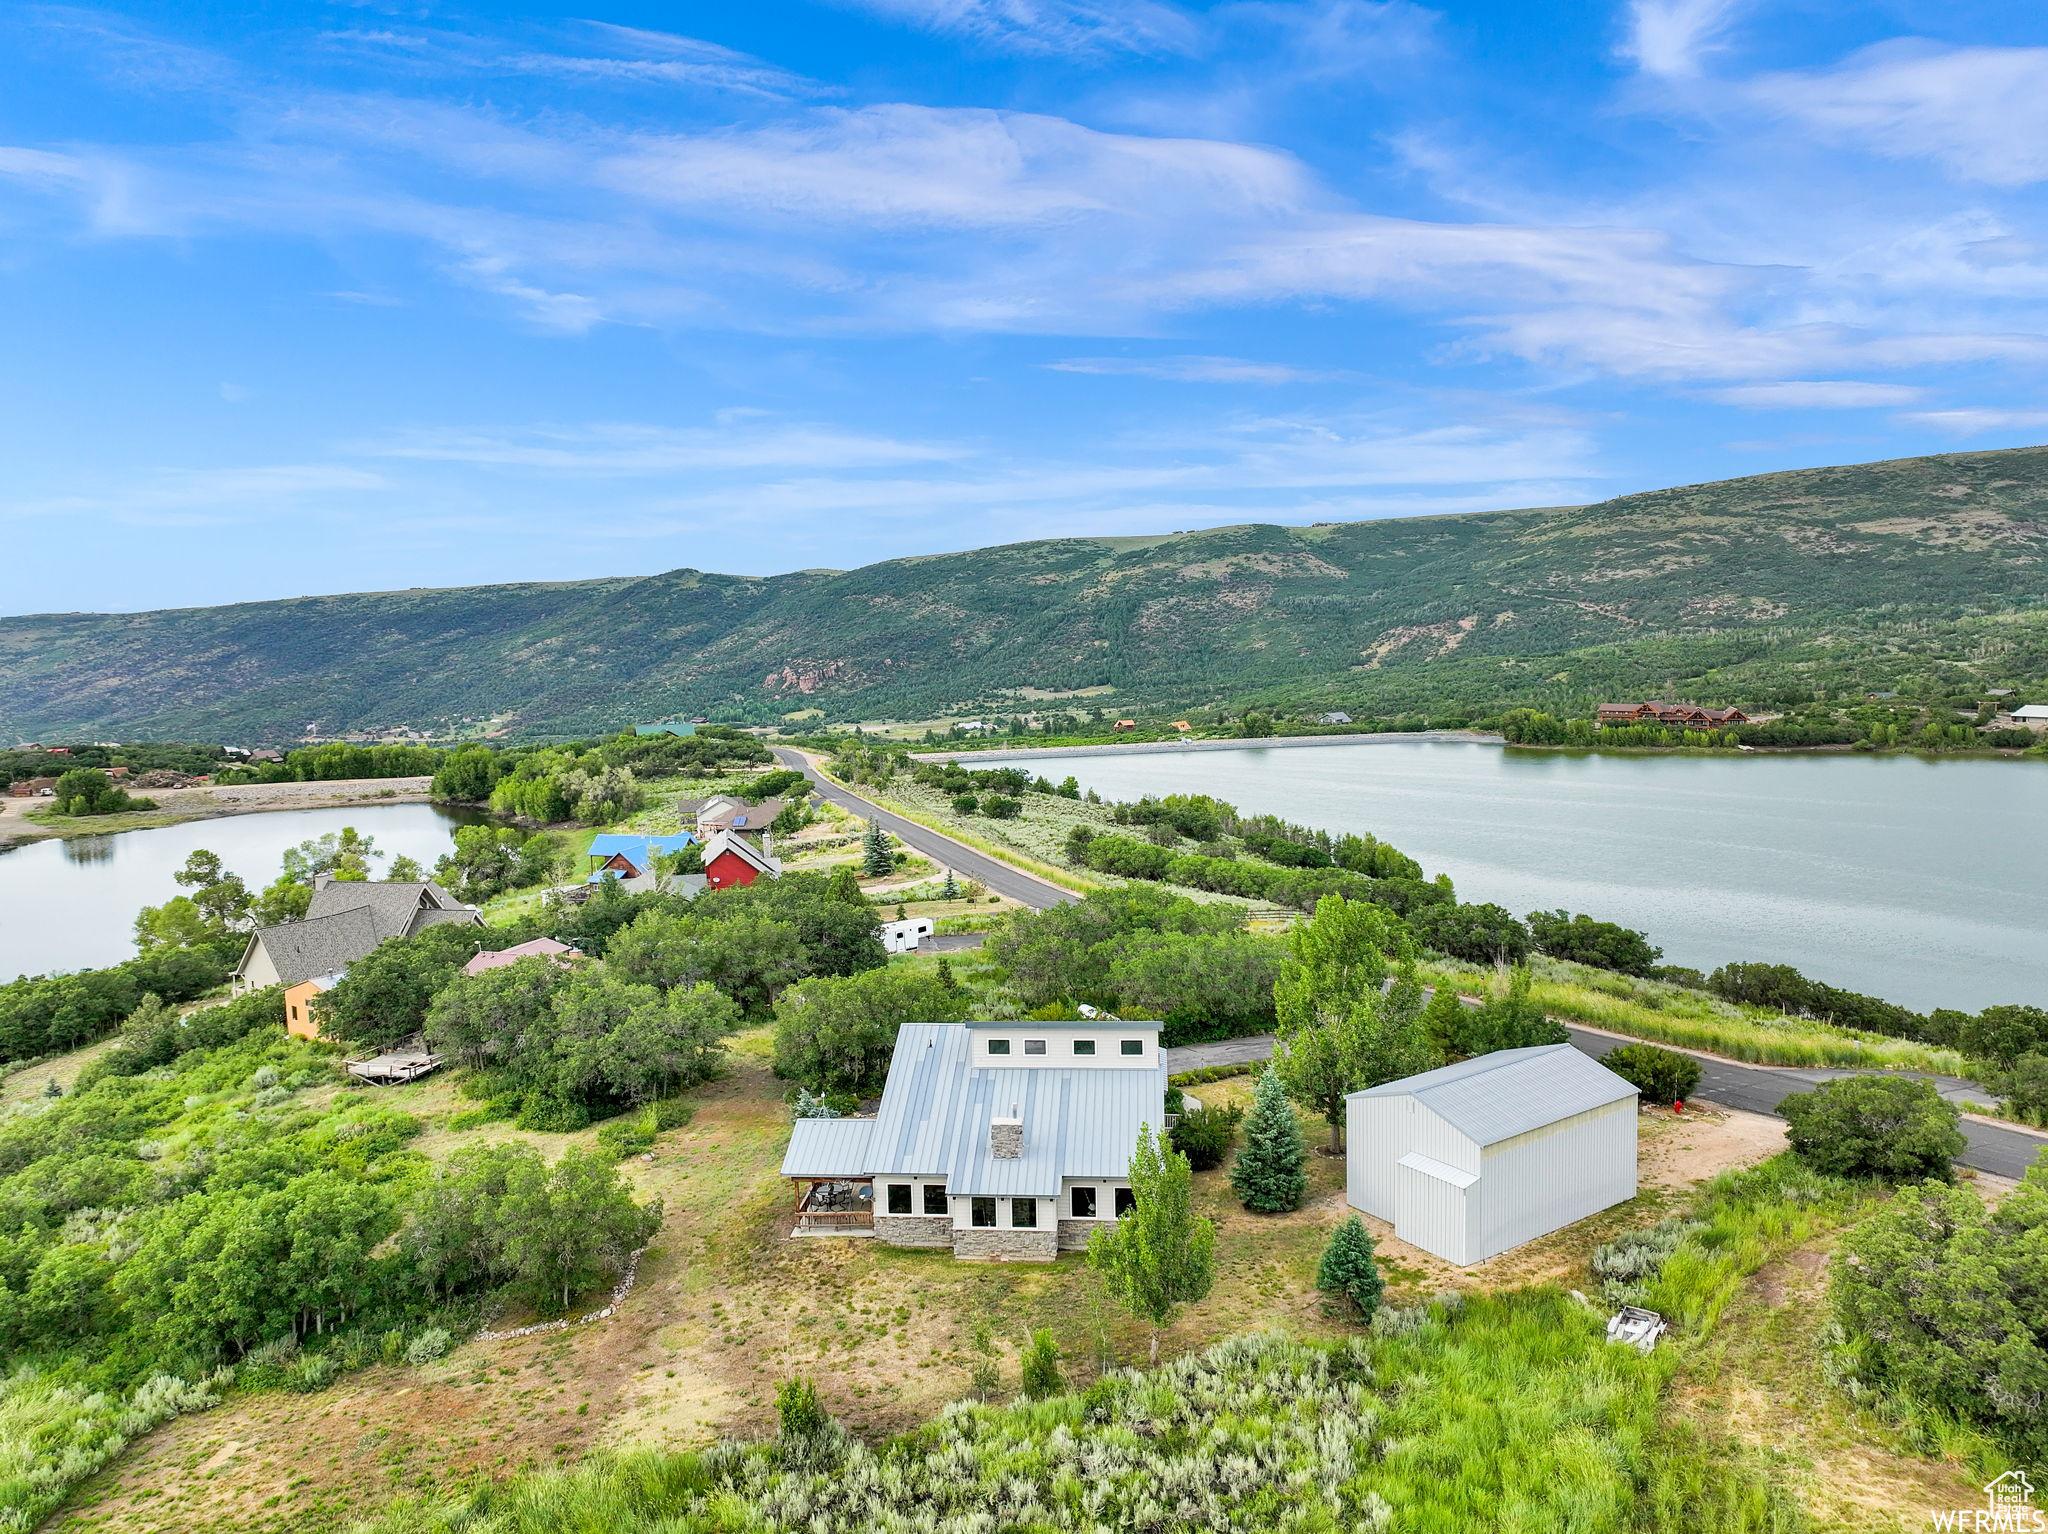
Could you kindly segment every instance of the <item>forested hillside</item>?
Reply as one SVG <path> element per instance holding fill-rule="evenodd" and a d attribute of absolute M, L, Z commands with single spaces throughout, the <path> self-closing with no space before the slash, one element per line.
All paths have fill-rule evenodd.
<path fill-rule="evenodd" d="M 815 706 L 835 718 L 913 717 L 1001 702 L 1005 690 L 1115 687 L 1116 707 L 1268 698 L 1341 702 L 1375 712 L 1469 710 L 1666 690 L 1731 701 L 1782 688 L 1887 686 L 1937 674 L 1964 688 L 2048 676 L 2048 447 L 1788 472 L 1625 497 L 1591 506 L 1293 528 L 1257 524 L 1157 537 L 1052 540 L 762 579 L 679 571 L 643 578 L 361 594 L 125 615 L 39 615 L 0 620 L 0 734 L 279 737 L 409 726 L 439 733 L 493 721 L 517 734 L 587 731 L 675 710 L 756 721 Z"/>

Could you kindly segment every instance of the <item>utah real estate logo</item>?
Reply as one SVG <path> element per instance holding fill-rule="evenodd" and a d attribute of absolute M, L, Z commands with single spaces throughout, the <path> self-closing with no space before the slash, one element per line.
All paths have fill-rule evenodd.
<path fill-rule="evenodd" d="M 2033 1505 L 2034 1488 L 2024 1471 L 2011 1470 L 1998 1477 L 1985 1488 L 1988 1504 L 1985 1508 L 1934 1511 L 1930 1515 L 1935 1529 L 1991 1533 L 2009 1531 L 2015 1534 L 2033 1534 L 2037 1531 L 2048 1531 L 2048 1515 Z"/>

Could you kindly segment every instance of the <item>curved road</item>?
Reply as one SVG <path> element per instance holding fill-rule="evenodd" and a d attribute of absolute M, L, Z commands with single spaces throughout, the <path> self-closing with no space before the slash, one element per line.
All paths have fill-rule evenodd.
<path fill-rule="evenodd" d="M 901 816 L 825 779 L 806 755 L 791 748 L 771 748 L 783 765 L 804 771 L 817 794 L 863 818 L 879 822 L 884 829 L 901 842 L 946 867 L 979 881 L 990 890 L 1038 910 L 1077 898 L 1071 892 Z"/>
<path fill-rule="evenodd" d="M 775 748 L 775 755 L 787 766 L 803 769 L 820 795 L 864 818 L 879 820 L 885 829 L 916 850 L 984 883 L 988 888 L 1037 909 L 1077 898 L 1070 892 L 882 808 L 855 793 L 824 780 L 804 754 L 789 748 Z M 1781 1099 L 1825 1081 L 1859 1073 L 1851 1070 L 1786 1068 L 1746 1065 L 1683 1050 L 1702 1062 L 1701 1092 L 1705 1099 L 1724 1106 L 1775 1116 Z M 1960 1125 L 1968 1144 L 1960 1163 L 1999 1176 L 2018 1178 L 2048 1146 L 2048 1136 L 1966 1119 Z M 1259 1061 L 1270 1055 L 1274 1039 L 1268 1035 L 1168 1050 L 1168 1064 L 1175 1072 L 1205 1065 Z M 1629 1039 L 1623 1036 L 1567 1024 L 1572 1044 L 1595 1059 Z M 1981 1089 L 1946 1078 L 1932 1078 L 1945 1097 L 1982 1096 Z"/>

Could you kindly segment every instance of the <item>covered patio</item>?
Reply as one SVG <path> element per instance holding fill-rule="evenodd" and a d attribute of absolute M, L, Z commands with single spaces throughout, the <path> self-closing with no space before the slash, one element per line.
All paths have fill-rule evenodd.
<path fill-rule="evenodd" d="M 797 1221 L 791 1235 L 802 1236 L 825 1235 L 871 1237 L 874 1232 L 872 1180 L 865 1179 L 791 1178 L 796 1194 Z"/>

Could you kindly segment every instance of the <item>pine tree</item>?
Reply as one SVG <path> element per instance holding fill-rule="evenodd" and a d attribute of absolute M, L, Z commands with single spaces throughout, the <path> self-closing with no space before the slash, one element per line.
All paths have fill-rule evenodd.
<path fill-rule="evenodd" d="M 892 850 L 892 840 L 877 821 L 869 821 L 862 842 L 862 857 L 863 871 L 868 877 L 878 878 L 893 873 L 895 866 Z"/>
<path fill-rule="evenodd" d="M 1424 1035 L 1441 1056 L 1461 1057 L 1469 1052 L 1465 1047 L 1470 1031 L 1470 1010 L 1465 1005 L 1454 986 L 1438 984 L 1420 1016 L 1419 1025 Z"/>
<path fill-rule="evenodd" d="M 1142 1127 L 1129 1171 L 1134 1206 L 1109 1228 L 1096 1230 L 1089 1243 L 1088 1259 L 1118 1303 L 1152 1325 L 1151 1359 L 1157 1363 L 1159 1332 L 1180 1305 L 1207 1297 L 1215 1277 L 1213 1223 L 1192 1210 L 1192 1172 L 1185 1157 L 1159 1141 L 1148 1124 Z"/>
<path fill-rule="evenodd" d="M 1270 1069 L 1260 1074 L 1251 1111 L 1244 1124 L 1244 1143 L 1230 1173 L 1230 1181 L 1244 1207 L 1257 1212 L 1284 1213 L 1299 1208 L 1307 1189 L 1307 1151 L 1293 1107 L 1278 1075 Z"/>
<path fill-rule="evenodd" d="M 1318 1267 L 1317 1288 L 1323 1292 L 1345 1295 L 1356 1305 L 1362 1317 L 1369 1319 L 1379 1306 L 1384 1286 L 1376 1261 L 1374 1240 L 1355 1213 L 1336 1229 L 1323 1253 Z"/>
<path fill-rule="evenodd" d="M 949 867 L 946 871 L 940 895 L 941 900 L 957 900 L 961 898 L 961 888 L 954 873 Z"/>

